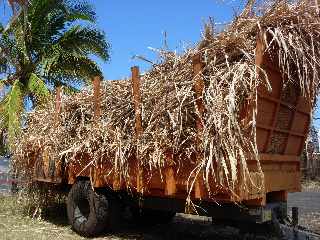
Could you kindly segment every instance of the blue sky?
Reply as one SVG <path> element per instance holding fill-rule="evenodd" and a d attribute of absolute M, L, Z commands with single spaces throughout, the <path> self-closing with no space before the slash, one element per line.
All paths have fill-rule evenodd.
<path fill-rule="evenodd" d="M 142 0 L 133 1 L 115 0 L 111 1 L 97 0 L 90 0 L 96 8 L 99 27 L 105 31 L 112 45 L 111 54 L 111 61 L 106 64 L 101 64 L 106 79 L 117 79 L 130 75 L 130 66 L 137 65 L 144 70 L 150 66 L 140 60 L 131 59 L 135 55 L 142 55 L 153 60 L 157 57 L 148 47 L 159 48 L 163 46 L 164 38 L 164 32 L 166 32 L 170 50 L 181 49 L 183 45 L 188 45 L 193 44 L 199 40 L 203 23 L 210 16 L 214 16 L 215 22 L 225 22 L 231 20 L 233 13 L 233 9 L 237 4 L 221 4 L 222 1 L 211 0 L 193 1 L 171 0 L 154 1 Z"/>

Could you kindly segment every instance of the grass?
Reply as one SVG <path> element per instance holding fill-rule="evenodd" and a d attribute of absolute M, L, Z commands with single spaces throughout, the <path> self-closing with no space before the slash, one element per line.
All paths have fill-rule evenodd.
<path fill-rule="evenodd" d="M 26 239 L 39 240 L 47 240 L 52 239 L 57 240 L 61 239 L 76 240 L 86 239 L 73 232 L 68 224 L 65 206 L 62 205 L 50 208 L 46 213 L 42 213 L 42 219 L 34 219 L 28 216 L 23 205 L 17 202 L 17 198 L 9 196 L 0 196 L 0 239 L 9 240 L 22 240 Z M 139 239 L 159 240 L 162 239 L 183 239 L 187 240 L 200 239 L 221 239 L 221 236 L 228 240 L 235 240 L 234 229 L 230 232 L 230 228 L 212 228 L 212 225 L 206 220 L 191 217 L 191 219 L 177 217 L 176 221 L 170 224 L 159 225 L 152 227 L 139 227 L 133 224 L 129 225 L 124 224 L 124 228 L 119 232 L 113 235 L 104 235 L 94 240 L 116 240 Z"/>
<path fill-rule="evenodd" d="M 61 213 L 61 209 L 57 208 L 54 215 L 49 215 L 52 217 L 49 219 L 34 219 L 28 216 L 24 207 L 17 200 L 17 198 L 8 196 L 1 196 L 0 199 L 0 238 L 7 240 L 30 239 L 34 240 L 59 239 L 68 239 L 72 240 L 85 239 L 80 237 L 73 232 L 69 226 L 65 217 L 65 212 Z"/>
<path fill-rule="evenodd" d="M 35 218 L 29 217 L 33 215 L 28 212 L 28 207 L 23 203 L 18 201 L 16 196 L 0 195 L 0 240 L 50 240 L 54 239 L 55 240 L 82 240 L 86 239 L 73 232 L 68 222 L 65 204 L 60 203 L 50 207 L 41 213 L 41 217 Z M 92 238 L 96 240 L 116 240 L 137 239 L 141 239 L 141 234 L 125 229 L 129 232 L 122 233 L 118 233 L 115 235 L 107 234 L 98 238 Z"/>

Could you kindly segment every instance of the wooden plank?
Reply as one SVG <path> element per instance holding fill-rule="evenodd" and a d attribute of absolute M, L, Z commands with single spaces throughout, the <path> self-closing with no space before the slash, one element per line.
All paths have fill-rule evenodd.
<path fill-rule="evenodd" d="M 275 128 L 272 126 L 272 127 L 259 123 L 258 125 L 257 123 L 257 128 L 265 129 L 266 130 L 270 130 L 275 132 L 279 132 L 289 134 L 295 136 L 303 137 L 306 135 L 304 134 L 300 134 L 302 133 L 295 132 L 288 130 L 281 129 Z"/>
<path fill-rule="evenodd" d="M 172 195 L 176 194 L 177 189 L 176 184 L 175 174 L 173 166 L 174 166 L 174 156 L 172 152 L 173 151 L 166 151 L 165 155 L 166 157 L 166 162 L 167 166 L 165 170 L 165 195 Z"/>
<path fill-rule="evenodd" d="M 264 196 L 260 198 L 251 199 L 243 201 L 242 203 L 247 206 L 265 206 L 266 204 L 266 196 Z"/>
<path fill-rule="evenodd" d="M 267 192 L 282 191 L 284 190 L 289 192 L 296 191 L 300 191 L 301 186 L 300 179 L 300 171 L 295 171 L 291 172 L 275 170 L 273 171 L 264 171 L 265 181 L 265 188 Z"/>
<path fill-rule="evenodd" d="M 142 118 L 141 111 L 142 113 L 141 106 L 141 99 L 140 82 L 140 78 L 139 67 L 135 66 L 131 68 L 132 78 L 131 77 L 132 85 L 132 90 L 134 107 L 135 115 L 135 125 L 136 141 L 138 141 L 143 132 L 142 123 Z M 137 192 L 139 193 L 143 193 L 143 171 L 140 160 L 138 155 L 138 153 L 136 157 L 137 163 L 137 173 L 136 184 Z"/>
<path fill-rule="evenodd" d="M 94 109 L 94 120 L 97 121 L 99 120 L 101 113 L 101 100 L 100 93 L 101 77 L 97 76 L 93 79 L 93 92 Z"/>
<path fill-rule="evenodd" d="M 258 96 L 263 99 L 265 99 L 269 101 L 277 103 L 280 102 L 280 104 L 286 107 L 294 110 L 300 113 L 305 114 L 309 114 L 311 113 L 307 110 L 305 111 L 300 109 L 296 106 L 295 106 L 290 103 L 285 102 L 280 99 L 267 95 L 263 94 L 260 92 L 258 92 Z"/>
<path fill-rule="evenodd" d="M 114 191 L 119 191 L 121 188 L 121 183 L 119 175 L 114 175 L 114 177 L 112 185 Z"/>
<path fill-rule="evenodd" d="M 203 92 L 205 87 L 202 75 L 202 71 L 204 66 L 201 59 L 201 54 L 196 54 L 198 55 L 193 56 L 192 61 L 193 66 L 194 88 L 195 95 L 196 99 L 196 105 L 198 116 L 197 114 L 196 123 L 197 136 L 196 141 L 196 160 L 198 164 L 202 161 L 203 151 L 202 147 L 203 123 L 203 116 L 205 112 L 205 107 L 203 101 Z M 202 176 L 202 171 L 196 176 L 195 185 L 195 198 L 200 199 L 205 198 L 206 190 L 204 182 Z"/>
<path fill-rule="evenodd" d="M 258 98 L 267 100 L 276 104 L 276 108 L 273 115 L 272 123 L 271 127 L 260 123 L 256 126 L 269 131 L 269 134 L 267 138 L 267 142 L 265 146 L 265 151 L 268 151 L 269 146 L 271 143 L 274 132 L 288 133 L 288 135 L 285 141 L 284 153 L 288 151 L 288 144 L 290 136 L 294 135 L 301 137 L 302 134 L 292 132 L 292 128 L 295 117 L 298 111 L 297 106 L 293 106 L 292 104 L 285 102 L 281 100 L 281 93 L 283 90 L 282 88 L 283 80 L 281 76 L 281 82 L 280 87 L 279 98 L 278 98 L 258 92 Z M 261 33 L 257 38 L 256 55 L 256 62 L 257 66 L 266 68 L 265 70 L 268 72 L 269 78 L 271 81 L 278 79 L 281 74 L 279 71 L 274 71 L 278 69 L 276 69 L 272 66 L 272 62 L 270 60 L 267 55 L 264 55 L 265 43 L 264 45 L 263 39 L 265 33 Z M 281 106 L 285 106 L 291 109 L 295 110 L 293 119 L 291 119 L 290 125 L 290 129 L 288 130 L 277 129 L 277 122 L 280 109 Z M 268 67 L 270 67 L 273 69 L 268 71 Z"/>
<path fill-rule="evenodd" d="M 280 162 L 300 162 L 300 157 L 298 156 L 285 155 L 275 154 L 259 154 L 259 158 L 261 162 Z"/>
<path fill-rule="evenodd" d="M 259 76 L 260 71 L 259 69 L 262 65 L 264 61 L 264 54 L 266 47 L 263 41 L 265 32 L 260 32 L 257 37 L 255 53 L 255 64 L 258 68 L 257 69 L 257 73 Z"/>
<path fill-rule="evenodd" d="M 266 146 L 266 150 L 268 151 L 268 147 L 270 146 L 272 140 L 273 134 L 276 130 L 276 128 L 277 120 L 280 108 L 280 102 L 277 102 L 276 108 L 274 113 L 272 126 L 270 129 L 270 130 Z M 281 130 L 282 133 L 285 130 Z"/>
<path fill-rule="evenodd" d="M 141 100 L 140 83 L 140 79 L 139 68 L 136 66 L 135 66 L 131 68 L 132 76 L 132 83 L 133 97 L 135 116 L 135 124 L 136 138 L 138 139 L 141 135 L 143 132 L 142 124 L 141 105 Z"/>
<path fill-rule="evenodd" d="M 257 37 L 256 47 L 255 56 L 255 63 L 257 67 L 257 73 L 259 78 L 260 76 L 260 72 L 259 68 L 262 68 L 265 62 L 268 62 L 268 58 L 264 53 L 266 46 L 264 41 L 265 37 L 265 32 L 259 32 L 258 36 Z M 270 130 L 269 131 L 264 151 L 267 151 L 269 146 L 270 145 L 273 133 L 276 126 L 277 116 L 280 108 L 280 104 L 279 99 L 273 98 L 275 99 L 271 99 L 267 98 L 269 100 L 271 100 L 276 103 L 276 108 L 274 114 L 273 113 L 272 127 L 266 126 L 262 128 Z M 260 95 L 258 92 L 258 97 L 260 97 Z M 270 78 L 273 76 L 269 77 Z"/>
<path fill-rule="evenodd" d="M 293 116 L 289 124 L 290 128 L 289 132 L 291 132 L 287 135 L 289 136 L 287 137 L 285 145 L 286 145 L 285 148 L 284 154 L 288 154 L 289 150 L 290 150 L 290 146 L 289 145 L 290 141 L 289 141 L 292 135 L 295 135 L 293 134 L 292 133 L 293 129 L 295 120 L 296 120 L 297 116 L 297 105 L 299 103 L 296 103 L 296 107 L 295 105 L 296 109 L 295 108 Z"/>
<path fill-rule="evenodd" d="M 200 134 L 202 134 L 203 128 L 202 120 L 205 111 L 205 107 L 203 101 L 203 94 L 205 85 L 204 84 L 203 78 L 201 75 L 204 66 L 203 65 L 200 54 L 194 56 L 192 60 L 193 64 L 194 84 L 194 88 L 196 99 L 196 104 L 198 111 L 199 116 L 198 116 L 196 124 L 197 124 L 196 127 Z"/>

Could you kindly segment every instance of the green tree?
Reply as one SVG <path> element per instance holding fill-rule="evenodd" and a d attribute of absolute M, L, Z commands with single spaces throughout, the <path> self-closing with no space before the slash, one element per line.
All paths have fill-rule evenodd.
<path fill-rule="evenodd" d="M 3 96 L 0 100 L 0 131 L 4 130 L 11 144 L 21 129 L 22 117 L 27 105 L 36 106 L 46 102 L 55 86 L 59 85 L 70 91 L 75 91 L 77 87 L 89 82 L 93 75 L 101 75 L 100 69 L 92 59 L 93 55 L 105 61 L 109 60 L 109 45 L 103 32 L 94 27 L 96 19 L 94 10 L 91 5 L 84 1 L 60 0 L 31 0 L 27 7 L 15 14 L 9 23 L 5 28 L 0 22 L 0 90 Z"/>

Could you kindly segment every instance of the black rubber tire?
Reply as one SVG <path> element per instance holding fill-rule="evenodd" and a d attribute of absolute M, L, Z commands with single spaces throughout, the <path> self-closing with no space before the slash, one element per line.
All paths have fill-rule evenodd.
<path fill-rule="evenodd" d="M 135 223 L 140 224 L 146 225 L 150 226 L 158 224 L 163 224 L 171 222 L 174 217 L 176 214 L 175 212 L 159 210 L 150 209 L 138 208 L 132 208 L 131 210 L 133 219 Z"/>
<path fill-rule="evenodd" d="M 68 218 L 71 225 L 74 231 L 81 235 L 86 236 L 95 236 L 100 234 L 105 231 L 113 229 L 114 224 L 117 224 L 119 214 L 117 201 L 113 197 L 101 192 L 95 191 L 92 188 L 89 180 L 82 180 L 75 183 L 72 187 L 68 195 L 67 204 L 67 208 Z"/>

